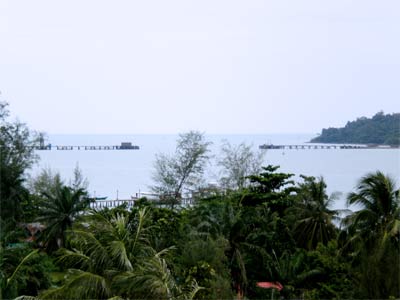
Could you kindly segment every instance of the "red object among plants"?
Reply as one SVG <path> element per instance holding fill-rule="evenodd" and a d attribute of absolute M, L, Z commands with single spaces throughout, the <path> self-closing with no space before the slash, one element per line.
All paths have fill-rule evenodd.
<path fill-rule="evenodd" d="M 281 291 L 283 288 L 282 284 L 276 281 L 277 282 L 257 282 L 257 286 L 263 288 L 273 288 L 279 290 L 277 291 Z"/>

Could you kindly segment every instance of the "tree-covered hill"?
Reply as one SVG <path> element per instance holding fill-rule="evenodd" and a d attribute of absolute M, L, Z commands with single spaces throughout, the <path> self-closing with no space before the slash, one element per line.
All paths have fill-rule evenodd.
<path fill-rule="evenodd" d="M 343 143 L 366 144 L 372 144 L 393 145 L 400 146 L 400 113 L 386 114 L 379 112 L 372 117 L 373 118 L 361 117 L 354 121 L 348 122 L 344 128 L 333 128 L 323 129 L 321 135 L 320 135 L 309 142 L 318 143 Z"/>

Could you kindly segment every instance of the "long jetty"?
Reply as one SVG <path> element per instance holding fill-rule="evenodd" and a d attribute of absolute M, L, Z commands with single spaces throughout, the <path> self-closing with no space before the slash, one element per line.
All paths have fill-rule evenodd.
<path fill-rule="evenodd" d="M 51 145 L 51 144 L 43 146 L 43 145 L 35 147 L 35 150 L 88 150 L 138 150 L 141 148 L 140 147 L 136 145 L 132 145 L 131 143 L 121 143 L 121 145 Z"/>
<path fill-rule="evenodd" d="M 264 144 L 259 146 L 260 149 L 267 150 L 279 150 L 279 149 L 283 150 L 292 149 L 296 150 L 317 149 L 400 149 L 397 147 L 395 147 L 383 145 L 349 145 L 344 144 L 340 145 L 334 144 L 304 144 L 280 145 L 268 144 Z"/>

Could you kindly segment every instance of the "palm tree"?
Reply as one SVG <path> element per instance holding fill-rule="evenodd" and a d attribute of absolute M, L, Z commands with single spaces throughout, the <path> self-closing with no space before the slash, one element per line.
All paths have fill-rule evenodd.
<path fill-rule="evenodd" d="M 76 218 L 85 210 L 89 207 L 90 200 L 85 196 L 87 196 L 86 192 L 82 189 L 73 190 L 71 187 L 63 186 L 56 190 L 55 194 L 44 194 L 45 198 L 46 198 L 40 210 L 40 215 L 37 219 L 37 221 L 45 223 L 46 227 L 43 233 L 43 237 L 49 251 L 52 251 L 65 245 L 66 234 L 66 230 L 72 227 L 72 225 Z"/>
<path fill-rule="evenodd" d="M 82 299 L 129 298 L 159 298 L 167 299 L 178 298 L 186 295 L 174 279 L 163 256 L 168 250 L 162 251 L 158 253 L 150 246 L 149 229 L 146 209 L 140 209 L 134 219 L 130 220 L 128 215 L 119 212 L 113 213 L 94 212 L 90 215 L 84 217 L 84 222 L 75 225 L 73 230 L 68 231 L 72 250 L 64 249 L 60 250 L 59 262 L 68 268 L 65 275 L 66 279 L 62 286 L 47 291 L 40 296 L 44 299 Z M 194 284 L 190 291 L 194 293 L 200 288 Z"/>
<path fill-rule="evenodd" d="M 311 282 L 315 282 L 316 277 L 322 273 L 320 269 L 314 268 L 310 269 L 307 265 L 306 258 L 306 253 L 302 250 L 298 249 L 295 253 L 291 253 L 287 251 L 283 252 L 281 256 L 278 259 L 275 255 L 275 266 L 276 278 L 284 287 L 281 293 L 288 298 L 299 298 L 300 295 L 295 294 L 307 290 L 308 286 L 312 285 Z"/>
<path fill-rule="evenodd" d="M 364 240 L 376 240 L 377 237 L 383 237 L 385 242 L 389 237 L 398 243 L 400 235 L 400 189 L 396 189 L 396 185 L 394 180 L 388 176 L 385 176 L 382 172 L 378 171 L 377 172 L 368 174 L 361 179 L 356 187 L 357 191 L 349 194 L 348 199 L 348 205 L 357 204 L 361 209 L 355 212 L 345 219 L 345 224 L 351 229 L 355 230 L 360 237 Z"/>
<path fill-rule="evenodd" d="M 121 291 L 130 298 L 151 299 L 166 299 L 170 300 L 175 299 L 192 299 L 198 291 L 202 289 L 193 278 L 186 288 L 178 284 L 170 270 L 165 259 L 162 256 L 168 252 L 168 248 L 164 250 L 144 259 L 134 270 L 130 271 L 122 272 L 113 279 L 113 284 Z"/>
<path fill-rule="evenodd" d="M 368 174 L 362 178 L 357 185 L 357 191 L 349 194 L 348 199 L 348 205 L 355 204 L 361 208 L 344 219 L 344 224 L 348 237 L 346 246 L 354 251 L 354 256 L 359 259 L 355 262 L 357 266 L 355 276 L 358 282 L 361 297 L 378 298 L 400 297 L 400 272 L 398 267 L 400 262 L 399 258 L 400 216 L 400 190 L 395 188 L 395 181 L 391 178 L 378 171 L 377 172 Z"/>
<path fill-rule="evenodd" d="M 333 222 L 333 220 L 337 219 L 338 211 L 329 208 L 336 196 L 334 193 L 330 198 L 326 192 L 326 183 L 322 177 L 318 179 L 313 177 L 301 176 L 304 180 L 304 183 L 299 183 L 298 196 L 298 201 L 294 206 L 286 210 L 288 220 L 294 220 L 293 233 L 298 245 L 309 250 L 315 249 L 319 242 L 325 245 L 332 239 L 335 238 L 337 231 Z"/>
<path fill-rule="evenodd" d="M 118 271 L 118 266 L 114 266 L 114 261 L 119 265 L 125 264 L 128 269 L 131 264 L 126 257 L 126 248 L 124 243 L 121 243 L 121 238 L 127 230 L 127 218 L 119 215 L 115 216 L 115 221 L 100 213 L 85 217 L 90 219 L 90 223 L 75 224 L 73 231 L 68 230 L 67 233 L 72 250 L 61 248 L 58 252 L 58 262 L 67 269 L 64 276 L 65 280 L 60 287 L 45 291 L 40 297 L 44 299 L 102 299 L 111 297 L 112 295 L 110 274 L 114 273 Z M 117 257 L 113 257 L 112 253 L 116 252 L 117 248 L 119 248 Z"/>

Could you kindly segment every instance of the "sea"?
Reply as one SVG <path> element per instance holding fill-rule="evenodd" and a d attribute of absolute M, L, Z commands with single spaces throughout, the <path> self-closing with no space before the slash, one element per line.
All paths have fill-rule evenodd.
<path fill-rule="evenodd" d="M 101 146 L 119 145 L 123 142 L 129 142 L 141 148 L 137 150 L 60 150 L 42 150 L 37 152 L 39 159 L 29 172 L 30 177 L 36 177 L 45 167 L 59 173 L 67 184 L 72 178 L 74 169 L 78 166 L 89 183 L 89 192 L 91 196 L 102 197 L 109 199 L 129 199 L 139 193 L 150 192 L 153 183 L 154 163 L 157 154 L 163 153 L 173 155 L 178 135 L 49 135 L 47 141 L 54 146 Z M 268 149 L 265 154 L 264 165 L 273 165 L 280 166 L 279 171 L 295 174 L 294 181 L 300 181 L 300 175 L 313 176 L 317 177 L 322 176 L 327 184 L 327 191 L 329 195 L 334 193 L 339 195 L 332 205 L 332 209 L 346 209 L 346 195 L 355 189 L 356 185 L 360 178 L 368 173 L 379 170 L 395 179 L 398 187 L 400 182 L 400 149 Z M 223 143 L 227 142 L 233 145 L 244 143 L 251 146 L 254 151 L 260 151 L 259 146 L 263 144 L 286 145 L 309 145 L 308 141 L 313 138 L 315 134 L 297 134 L 217 135 L 205 134 L 205 140 L 211 142 L 210 151 L 211 158 L 206 170 L 206 181 L 210 183 L 216 183 L 220 175 L 220 171 L 217 165 L 218 158 L 221 157 L 221 147 Z"/>

